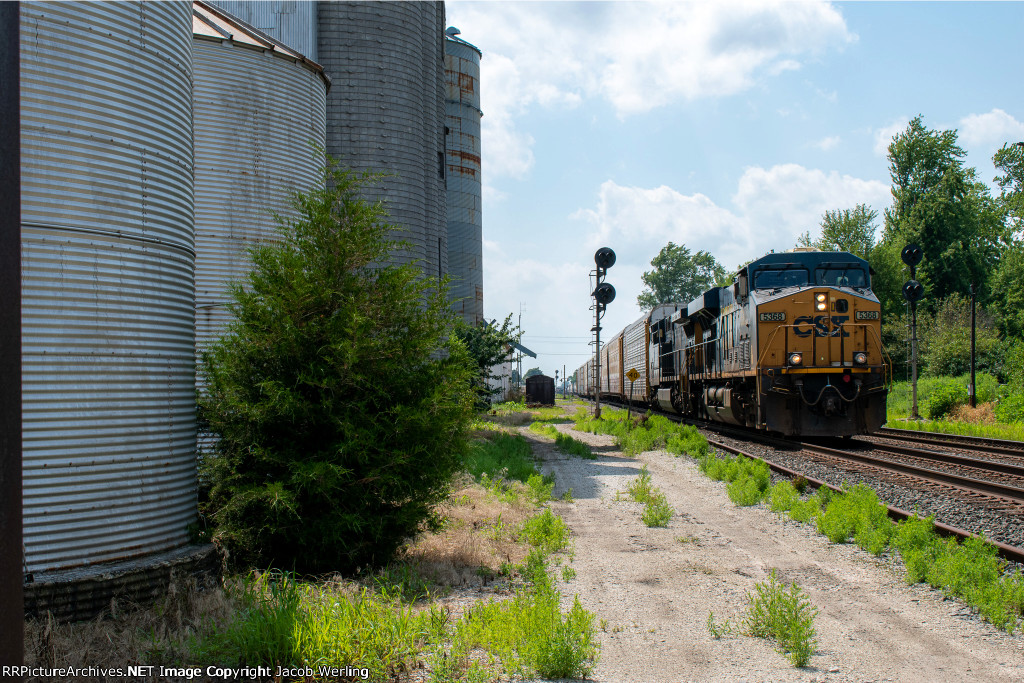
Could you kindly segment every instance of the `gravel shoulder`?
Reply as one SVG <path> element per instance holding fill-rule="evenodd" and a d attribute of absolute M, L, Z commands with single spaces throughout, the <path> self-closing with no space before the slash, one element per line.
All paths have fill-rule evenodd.
<path fill-rule="evenodd" d="M 729 500 L 723 484 L 704 478 L 692 460 L 656 450 L 631 459 L 617 451 L 610 436 L 579 433 L 564 423 L 557 428 L 593 446 L 598 460 L 571 458 L 556 451 L 550 441 L 521 429 L 541 458 L 545 472 L 555 474 L 555 497 L 571 487 L 574 501 L 551 503 L 574 532 L 576 577 L 561 587 L 568 603 L 578 594 L 581 604 L 608 624 L 598 635 L 603 649 L 592 679 L 609 683 L 708 681 L 1024 681 L 1024 637 L 1006 635 L 973 615 L 968 607 L 922 585 L 907 586 L 892 561 L 875 558 L 851 545 L 833 545 L 809 526 L 782 519 L 762 505 L 740 509 Z M 734 634 L 715 640 L 706 628 L 708 613 L 714 611 L 716 622 L 740 620 L 745 607 L 745 595 L 773 569 L 784 583 L 796 581 L 820 612 L 815 622 L 819 644 L 808 668 L 796 669 L 765 640 Z M 625 491 L 644 463 L 676 512 L 667 528 L 648 529 L 640 519 L 642 505 L 630 501 Z"/>

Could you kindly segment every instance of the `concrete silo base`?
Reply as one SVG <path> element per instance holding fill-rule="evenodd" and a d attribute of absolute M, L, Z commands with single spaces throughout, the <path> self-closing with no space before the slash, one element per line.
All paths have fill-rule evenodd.
<path fill-rule="evenodd" d="M 57 572 L 35 573 L 32 582 L 24 584 L 25 617 L 44 617 L 48 611 L 60 621 L 75 621 L 91 619 L 110 607 L 113 600 L 143 605 L 151 604 L 164 596 L 172 582 L 194 577 L 198 588 L 203 589 L 219 585 L 222 573 L 222 554 L 213 544 L 193 545 L 132 560 L 96 565 Z"/>

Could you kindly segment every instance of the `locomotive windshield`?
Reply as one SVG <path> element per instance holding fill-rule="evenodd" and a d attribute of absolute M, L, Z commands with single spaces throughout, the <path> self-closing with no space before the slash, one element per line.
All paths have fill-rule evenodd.
<path fill-rule="evenodd" d="M 854 266 L 837 266 L 833 267 L 824 267 L 815 269 L 815 285 L 821 285 L 862 288 L 867 287 L 867 280 L 865 272 L 862 268 Z"/>
<path fill-rule="evenodd" d="M 768 268 L 754 272 L 754 289 L 778 289 L 782 288 L 809 285 L 809 275 L 807 270 L 803 268 L 796 268 L 774 269 Z"/>

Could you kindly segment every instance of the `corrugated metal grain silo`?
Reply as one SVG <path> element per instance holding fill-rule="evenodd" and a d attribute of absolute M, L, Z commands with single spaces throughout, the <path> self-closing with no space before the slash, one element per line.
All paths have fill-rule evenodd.
<path fill-rule="evenodd" d="M 287 217 L 293 214 L 288 195 L 294 190 L 307 191 L 320 183 L 323 166 L 322 150 L 325 142 L 327 80 L 322 68 L 296 51 L 243 24 L 211 4 L 195 2 L 193 32 L 195 151 L 196 297 L 196 345 L 199 352 L 224 331 L 230 316 L 226 306 L 228 281 L 241 279 L 252 268 L 248 248 L 278 237 L 273 212 Z"/>
<path fill-rule="evenodd" d="M 36 573 L 146 556 L 185 546 L 196 511 L 194 332 L 194 267 L 191 70 L 192 53 L 191 2 L 37 3 L 21 3 L 21 35 L 24 519 L 26 570 Z"/>
<path fill-rule="evenodd" d="M 445 71 L 446 77 L 447 135 L 447 200 L 448 264 L 451 277 L 454 306 L 468 323 L 480 322 L 483 316 L 482 226 L 481 131 L 480 87 L 480 49 L 450 34 L 446 41 Z"/>
<path fill-rule="evenodd" d="M 210 4 L 214 5 L 259 31 L 288 46 L 312 61 L 317 60 L 317 2 L 309 0 L 213 0 Z"/>
<path fill-rule="evenodd" d="M 411 243 L 409 251 L 395 255 L 395 262 L 419 261 L 424 273 L 435 277 L 448 274 L 445 177 L 444 18 L 444 2 L 322 2 L 318 4 L 318 56 L 332 82 L 327 105 L 327 151 L 340 162 L 355 169 L 387 172 L 395 174 L 368 188 L 369 196 L 386 200 L 392 222 L 407 230 L 397 235 Z"/>

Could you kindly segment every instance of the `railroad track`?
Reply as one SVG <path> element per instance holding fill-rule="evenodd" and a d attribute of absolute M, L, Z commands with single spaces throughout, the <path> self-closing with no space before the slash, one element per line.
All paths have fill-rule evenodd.
<path fill-rule="evenodd" d="M 1024 460 L 1024 442 L 990 438 L 957 435 L 886 428 L 882 428 L 870 436 L 877 439 L 893 439 L 898 441 L 915 443 L 942 447 L 962 449 L 978 453 L 985 453 L 1015 457 Z"/>
<path fill-rule="evenodd" d="M 903 430 L 889 430 L 870 436 L 843 441 L 843 448 L 771 436 L 722 424 L 696 421 L 668 413 L 660 413 L 670 419 L 691 424 L 743 442 L 752 442 L 842 469 L 854 469 L 867 476 L 909 488 L 930 490 L 962 500 L 969 505 L 993 508 L 1012 515 L 1020 515 L 1024 524 L 1024 443 L 1015 449 L 1012 442 L 978 438 L 943 439 L 930 433 L 905 434 Z M 764 461 L 775 471 L 790 477 L 802 476 L 815 486 L 823 485 L 836 491 L 841 489 L 773 461 L 769 455 L 759 455 L 709 437 L 709 444 L 722 450 Z M 1024 564 L 1024 548 L 994 542 L 1003 558 Z M 966 538 L 976 534 L 936 521 L 935 526 L 940 533 Z M 896 519 L 906 519 L 911 513 L 894 506 L 887 506 L 890 516 Z M 923 445 L 970 451 L 973 455 L 918 447 Z M 993 455 L 1003 456 L 998 460 L 992 459 Z M 913 442 L 914 447 L 900 443 Z"/>

